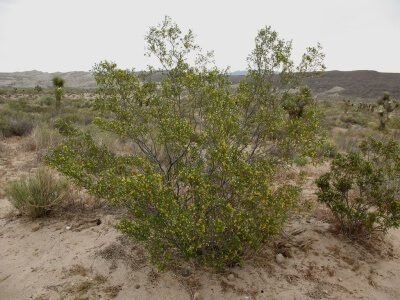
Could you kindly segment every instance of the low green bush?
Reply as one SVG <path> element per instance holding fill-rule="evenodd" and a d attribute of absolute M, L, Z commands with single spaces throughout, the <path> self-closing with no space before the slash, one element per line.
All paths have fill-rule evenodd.
<path fill-rule="evenodd" d="M 7 105 L 10 110 L 17 111 L 24 111 L 26 110 L 28 106 L 28 102 L 26 99 L 20 98 L 18 99 L 13 100 L 9 100 L 7 101 Z"/>
<path fill-rule="evenodd" d="M 359 145 L 360 152 L 351 152 L 346 155 L 340 154 L 332 161 L 330 172 L 323 175 L 316 181 L 318 188 L 318 201 L 327 204 L 339 222 L 342 230 L 347 236 L 353 236 L 367 234 L 377 230 L 385 232 L 390 228 L 400 226 L 400 149 L 398 143 L 393 140 L 386 142 L 378 141 L 372 138 L 368 138 Z"/>
<path fill-rule="evenodd" d="M 303 156 L 298 156 L 294 158 L 294 163 L 298 166 L 302 167 L 308 164 L 309 162 L 308 158 Z"/>
<path fill-rule="evenodd" d="M 41 97 L 39 101 L 39 104 L 43 106 L 53 106 L 53 103 L 55 103 L 55 101 L 54 97 L 48 96 L 43 96 L 45 97 Z"/>
<path fill-rule="evenodd" d="M 368 127 L 374 129 L 378 129 L 378 124 L 375 122 L 368 122 L 367 125 Z"/>
<path fill-rule="evenodd" d="M 33 175 L 28 178 L 24 177 L 7 183 L 5 190 L 6 196 L 14 207 L 23 214 L 34 218 L 44 216 L 58 207 L 70 197 L 70 185 L 65 179 L 57 178 L 52 172 L 45 168 L 39 168 Z"/>
<path fill-rule="evenodd" d="M 339 150 L 338 151 L 338 146 L 332 141 L 331 140 L 327 140 L 321 147 L 318 152 L 319 156 L 324 157 L 332 158 L 336 157 L 337 154 Z"/>

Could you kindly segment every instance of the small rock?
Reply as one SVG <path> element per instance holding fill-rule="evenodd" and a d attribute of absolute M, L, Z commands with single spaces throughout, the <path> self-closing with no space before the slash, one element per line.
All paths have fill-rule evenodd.
<path fill-rule="evenodd" d="M 328 291 L 327 290 L 323 290 L 324 295 L 325 294 L 328 294 Z"/>
<path fill-rule="evenodd" d="M 200 300 L 201 298 L 200 293 L 199 292 L 195 292 L 193 296 L 193 300 Z"/>
<path fill-rule="evenodd" d="M 71 228 L 71 226 L 67 226 L 66 229 L 66 230 L 70 230 Z"/>
<path fill-rule="evenodd" d="M 138 285 L 137 283 L 135 286 L 136 289 L 139 289 L 140 287 L 139 283 Z"/>
<path fill-rule="evenodd" d="M 62 225 L 60 224 L 56 225 L 55 226 L 55 230 L 61 230 L 62 229 Z"/>
<path fill-rule="evenodd" d="M 342 282 L 343 279 L 339 277 L 338 279 L 340 283 L 341 282 Z"/>
<path fill-rule="evenodd" d="M 184 277 L 189 277 L 191 274 L 189 270 L 187 269 L 182 269 L 181 271 L 181 275 Z"/>
<path fill-rule="evenodd" d="M 231 281 L 235 279 L 235 278 L 234 274 L 229 274 L 228 279 L 229 280 Z"/>
<path fill-rule="evenodd" d="M 276 262 L 280 264 L 284 262 L 285 258 L 284 257 L 281 253 L 278 253 L 276 256 Z"/>
<path fill-rule="evenodd" d="M 31 229 L 33 231 L 31 232 L 35 232 L 38 231 L 41 227 L 41 225 L 37 223 L 38 224 L 34 224 Z"/>

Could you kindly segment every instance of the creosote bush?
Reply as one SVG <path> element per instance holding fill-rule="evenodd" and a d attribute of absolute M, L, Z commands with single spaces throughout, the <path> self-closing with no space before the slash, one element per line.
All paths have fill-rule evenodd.
<path fill-rule="evenodd" d="M 276 171 L 292 163 L 295 155 L 314 158 L 323 142 L 320 127 L 320 114 L 308 88 L 304 88 L 296 93 L 288 92 L 298 89 L 304 77 L 318 75 L 324 68 L 320 46 L 308 49 L 297 67 L 291 59 L 291 43 L 283 41 L 269 26 L 260 30 L 255 40 L 255 47 L 248 58 L 248 74 L 235 90 L 230 82 L 227 70 L 221 70 L 212 64 L 212 53 L 204 54 L 194 42 L 192 31 L 185 34 L 167 17 L 158 27 L 152 27 L 146 37 L 149 55 L 157 57 L 160 65 L 145 72 L 118 69 L 114 63 L 102 62 L 94 67 L 93 74 L 98 85 L 97 97 L 93 106 L 99 116 L 93 121 L 100 129 L 112 132 L 134 144 L 136 150 L 129 155 L 118 155 L 105 147 L 97 145 L 90 134 L 76 129 L 66 122 L 59 122 L 58 127 L 68 138 L 52 150 L 47 159 L 48 164 L 72 179 L 91 193 L 127 208 L 130 217 L 121 221 L 118 226 L 121 231 L 143 242 L 149 251 L 153 262 L 162 269 L 181 256 L 204 265 L 220 268 L 240 263 L 244 251 L 258 249 L 273 235 L 278 233 L 288 214 L 296 203 L 300 190 L 298 186 L 275 182 Z"/>
<path fill-rule="evenodd" d="M 55 177 L 55 175 L 49 170 L 43 167 L 36 170 L 35 173 L 27 178 L 23 177 L 19 179 L 8 182 L 5 189 L 6 196 L 14 207 L 23 214 L 35 218 L 43 216 L 49 213 L 58 207 L 70 197 L 70 184 L 64 179 Z"/>
<path fill-rule="evenodd" d="M 319 202 L 327 204 L 340 223 L 342 231 L 349 236 L 360 236 L 378 230 L 385 232 L 390 228 L 400 226 L 400 149 L 398 143 L 393 140 L 385 143 L 369 137 L 359 145 L 360 152 L 351 152 L 345 155 L 340 154 L 332 161 L 330 172 L 323 175 L 316 181 L 319 190 L 317 194 Z"/>

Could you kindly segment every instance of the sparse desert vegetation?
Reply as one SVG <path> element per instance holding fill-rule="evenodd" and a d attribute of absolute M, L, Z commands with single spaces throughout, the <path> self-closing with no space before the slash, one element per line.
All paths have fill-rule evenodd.
<path fill-rule="evenodd" d="M 0 101 L 0 290 L 5 299 L 321 299 L 398 299 L 400 275 L 400 149 L 400 112 L 395 97 L 382 90 L 376 99 L 367 98 L 357 89 L 344 97 L 331 95 L 341 89 L 327 92 L 303 86 L 304 81 L 314 83 L 324 70 L 321 46 L 308 48 L 298 67 L 291 60 L 291 43 L 283 40 L 269 26 L 261 29 L 255 39 L 255 46 L 249 57 L 247 74 L 236 81 L 225 72 L 210 64 L 212 56 L 199 52 L 192 33 L 183 34 L 177 25 L 167 18 L 158 26 L 152 27 L 146 37 L 149 52 L 159 59 L 164 68 L 140 72 L 119 69 L 115 63 L 102 62 L 93 67 L 92 73 L 98 90 L 70 89 L 62 77 L 54 77 L 54 89 L 39 82 L 23 92 L 9 88 L 0 91 Z"/>

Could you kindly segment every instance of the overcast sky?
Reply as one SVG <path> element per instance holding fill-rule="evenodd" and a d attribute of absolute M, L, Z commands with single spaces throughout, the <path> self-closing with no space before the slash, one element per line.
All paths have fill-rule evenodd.
<path fill-rule="evenodd" d="M 94 64 L 104 60 L 114 61 L 122 68 L 144 69 L 151 61 L 144 56 L 145 46 L 144 37 L 150 26 L 157 25 L 167 14 L 184 30 L 191 28 L 197 36 L 197 41 L 204 50 L 214 50 L 217 65 L 221 67 L 230 66 L 232 71 L 245 69 L 247 56 L 253 47 L 254 38 L 260 28 L 269 25 L 278 32 L 281 38 L 293 40 L 294 58 L 298 59 L 307 46 L 313 46 L 320 42 L 326 55 L 325 62 L 328 70 L 375 70 L 383 72 L 400 72 L 400 0 L 229 0 L 171 0 L 132 1 L 124 0 L 0 0 L 0 72 L 36 70 L 49 72 L 62 71 L 90 70 Z"/>

